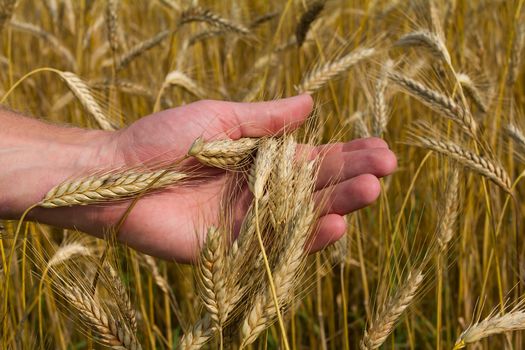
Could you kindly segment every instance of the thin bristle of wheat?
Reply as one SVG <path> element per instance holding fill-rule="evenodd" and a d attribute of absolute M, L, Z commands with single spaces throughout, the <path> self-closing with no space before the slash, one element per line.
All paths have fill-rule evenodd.
<path fill-rule="evenodd" d="M 232 32 L 243 35 L 250 35 L 251 31 L 247 28 L 239 23 L 235 23 L 211 11 L 211 10 L 196 6 L 184 11 L 181 15 L 179 23 L 182 25 L 183 24 L 191 22 L 205 22 L 213 26 Z"/>
<path fill-rule="evenodd" d="M 380 137 L 386 129 L 388 121 L 388 109 L 385 94 L 388 83 L 388 78 L 387 73 L 393 65 L 392 61 L 388 60 L 382 68 L 380 75 L 377 80 L 375 86 L 373 106 L 373 113 L 374 135 Z"/>
<path fill-rule="evenodd" d="M 459 171 L 456 166 L 451 170 L 444 206 L 444 211 L 442 216 L 437 238 L 440 249 L 443 252 L 454 235 L 454 225 L 456 224 L 459 213 L 458 209 L 459 193 Z"/>
<path fill-rule="evenodd" d="M 106 24 L 108 41 L 113 54 L 116 54 L 118 51 L 120 46 L 118 38 L 118 10 L 119 0 L 107 0 L 106 7 L 105 17 Z"/>
<path fill-rule="evenodd" d="M 295 35 L 297 42 L 298 47 L 301 47 L 312 24 L 319 16 L 325 5 L 325 0 L 316 1 L 309 6 L 306 12 L 304 12 L 300 19 L 295 31 Z"/>
<path fill-rule="evenodd" d="M 463 73 L 457 73 L 456 77 L 461 86 L 463 90 L 467 95 L 467 96 L 471 98 L 474 103 L 481 112 L 486 113 L 488 109 L 487 105 L 482 97 L 480 92 L 472 80 L 467 74 Z"/>
<path fill-rule="evenodd" d="M 501 315 L 492 315 L 479 322 L 477 322 L 469 326 L 458 338 L 454 347 L 454 349 L 460 349 L 464 347 L 468 344 L 474 343 L 484 338 L 494 335 L 514 331 L 525 330 L 525 311 L 520 309 Z"/>
<path fill-rule="evenodd" d="M 177 70 L 169 72 L 164 81 L 165 86 L 179 86 L 185 89 L 197 97 L 201 99 L 206 98 L 207 94 L 202 87 L 199 86 L 197 82 L 184 73 Z"/>
<path fill-rule="evenodd" d="M 424 278 L 422 271 L 415 271 L 408 276 L 406 281 L 394 295 L 387 300 L 381 311 L 377 313 L 365 332 L 360 344 L 361 350 L 371 350 L 379 348 L 384 342 L 388 336 L 393 331 L 396 324 L 403 313 L 416 297 L 419 288 Z"/>
<path fill-rule="evenodd" d="M 188 153 L 189 155 L 194 157 L 203 164 L 209 166 L 228 169 L 235 168 L 250 156 L 258 145 L 259 140 L 254 138 L 243 138 L 236 140 L 218 140 L 205 142 L 202 138 L 198 138 L 192 145 Z"/>
<path fill-rule="evenodd" d="M 307 73 L 301 84 L 296 90 L 300 93 L 307 93 L 311 94 L 318 90 L 331 80 L 337 77 L 358 63 L 373 56 L 376 52 L 376 50 L 372 48 L 360 48 L 340 58 L 329 62 Z"/>
<path fill-rule="evenodd" d="M 70 89 L 73 94 L 77 97 L 80 102 L 92 115 L 96 121 L 103 130 L 116 130 L 116 128 L 107 116 L 103 113 L 101 108 L 92 95 L 88 86 L 82 79 L 75 74 L 71 72 L 60 72 L 59 74 L 66 83 Z"/>
<path fill-rule="evenodd" d="M 114 293 L 114 298 L 118 306 L 120 311 L 127 321 L 130 328 L 133 333 L 137 333 L 137 323 L 136 312 L 132 304 L 128 293 L 126 288 L 116 270 L 109 264 L 105 262 L 104 269 L 107 274 L 111 288 Z"/>
<path fill-rule="evenodd" d="M 145 40 L 139 43 L 120 56 L 117 61 L 117 69 L 123 69 L 128 65 L 135 59 L 147 51 L 153 48 L 161 43 L 168 37 L 171 32 L 170 30 L 165 30 L 158 33 L 152 37 Z"/>
<path fill-rule="evenodd" d="M 456 160 L 460 164 L 469 168 L 492 181 L 510 194 L 512 184 L 509 175 L 501 166 L 490 160 L 484 158 L 450 141 L 444 141 L 435 139 L 428 137 L 417 136 L 418 142 L 422 147 L 435 151 Z"/>
<path fill-rule="evenodd" d="M 134 196 L 147 189 L 159 189 L 176 183 L 186 178 L 188 175 L 175 171 L 158 170 L 150 172 L 141 172 L 129 171 L 119 174 L 108 174 L 100 176 L 91 176 L 72 181 L 67 181 L 56 186 L 47 193 L 44 198 L 39 204 L 40 207 L 51 208 L 75 205 L 84 205 L 127 198 Z"/>
<path fill-rule="evenodd" d="M 418 31 L 411 33 L 407 34 L 400 38 L 394 45 L 402 47 L 423 47 L 429 50 L 432 55 L 444 61 L 451 66 L 451 58 L 449 53 L 443 41 L 439 36 L 434 33 L 427 31 Z"/>
<path fill-rule="evenodd" d="M 1 0 L 0 3 L 0 32 L 1 32 L 4 26 L 11 18 L 15 9 L 16 4 L 17 0 Z"/>
<path fill-rule="evenodd" d="M 70 286 L 63 289 L 63 294 L 67 301 L 78 310 L 81 317 L 99 336 L 99 341 L 105 345 L 114 348 L 133 350 L 137 350 L 141 349 L 141 345 L 137 341 L 134 335 L 127 329 L 118 322 L 114 320 L 113 316 L 106 312 L 91 295 L 74 286 Z"/>
<path fill-rule="evenodd" d="M 452 99 L 445 95 L 429 88 L 419 82 L 395 72 L 389 72 L 388 76 L 391 81 L 406 90 L 411 95 L 432 109 L 444 116 L 460 124 L 465 130 L 474 135 L 477 129 L 477 124 L 471 114 L 459 105 Z"/>

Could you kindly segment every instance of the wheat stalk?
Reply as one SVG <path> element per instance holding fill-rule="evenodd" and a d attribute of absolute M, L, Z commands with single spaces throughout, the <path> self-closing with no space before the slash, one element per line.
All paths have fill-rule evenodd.
<path fill-rule="evenodd" d="M 512 183 L 508 174 L 501 166 L 490 160 L 484 158 L 450 141 L 444 141 L 422 136 L 415 136 L 419 145 L 425 148 L 430 149 L 454 159 L 464 166 L 471 169 L 492 181 L 508 193 L 511 193 Z"/>
<path fill-rule="evenodd" d="M 318 90 L 331 80 L 345 72 L 354 65 L 373 56 L 376 52 L 376 50 L 372 48 L 359 48 L 338 59 L 327 62 L 327 63 L 312 70 L 305 75 L 302 82 L 296 89 L 299 93 L 307 93 L 311 94 Z"/>
<path fill-rule="evenodd" d="M 417 99 L 432 109 L 444 116 L 456 122 L 473 135 L 475 135 L 477 128 L 477 124 L 471 114 L 453 100 L 439 92 L 431 89 L 425 86 L 419 82 L 392 71 L 387 74 L 390 80 L 404 89 Z"/>
<path fill-rule="evenodd" d="M 219 140 L 206 142 L 201 138 L 199 138 L 194 141 L 187 154 L 194 157 L 200 162 L 205 165 L 219 168 L 228 169 L 236 168 L 240 165 L 253 153 L 259 142 L 259 140 L 254 138 L 243 138 L 236 140 Z"/>
<path fill-rule="evenodd" d="M 85 320 L 88 325 L 98 334 L 100 342 L 104 345 L 117 349 L 140 350 L 141 346 L 137 341 L 134 335 L 126 328 L 114 319 L 112 315 L 107 313 L 92 296 L 79 288 L 74 286 L 63 286 L 62 293 L 67 301 L 78 310 L 80 317 Z"/>
<path fill-rule="evenodd" d="M 389 298 L 379 312 L 377 313 L 365 332 L 360 344 L 361 349 L 366 350 L 378 349 L 384 342 L 388 336 L 393 330 L 396 324 L 407 307 L 412 303 L 423 280 L 424 276 L 420 270 L 414 270 L 407 278 L 395 294 Z"/>
<path fill-rule="evenodd" d="M 187 177 L 187 175 L 176 171 L 166 170 L 156 170 L 158 171 L 146 172 L 127 171 L 119 174 L 110 173 L 102 176 L 95 175 L 71 181 L 66 181 L 56 186 L 48 192 L 38 204 L 39 207 L 52 208 L 75 205 L 85 205 L 107 201 L 111 201 L 123 199 L 135 196 L 147 189 L 159 189 L 179 182 Z"/>
<path fill-rule="evenodd" d="M 250 35 L 251 31 L 247 28 L 241 24 L 235 23 L 217 14 L 212 12 L 211 10 L 197 6 L 189 9 L 183 12 L 180 17 L 179 24 L 182 25 L 186 23 L 197 21 L 198 22 L 205 22 L 211 25 L 221 29 L 243 35 Z"/>

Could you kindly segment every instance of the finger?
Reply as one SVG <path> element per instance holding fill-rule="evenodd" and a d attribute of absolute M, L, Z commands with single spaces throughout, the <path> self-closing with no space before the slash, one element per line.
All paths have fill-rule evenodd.
<path fill-rule="evenodd" d="M 331 152 L 322 158 L 317 179 L 316 188 L 318 189 L 344 181 L 362 174 L 371 174 L 377 177 L 382 177 L 391 174 L 397 167 L 397 160 L 395 154 L 387 148 L 377 148 L 373 149 L 364 149 L 348 152 Z"/>
<path fill-rule="evenodd" d="M 229 130 L 230 137 L 234 138 L 243 137 L 262 137 L 260 136 L 279 134 L 285 130 L 290 131 L 301 125 L 306 119 L 313 107 L 313 99 L 308 95 L 301 95 L 293 97 L 268 102 L 248 103 L 220 102 L 228 105 L 226 109 L 231 113 L 231 118 L 225 118 L 224 123 L 225 130 Z"/>
<path fill-rule="evenodd" d="M 320 215 L 325 215 L 330 213 L 342 215 L 345 215 L 354 211 L 360 209 L 373 203 L 378 197 L 380 193 L 380 183 L 376 176 L 369 174 L 363 174 L 329 187 L 323 189 L 315 193 L 317 203 L 321 206 Z"/>
<path fill-rule="evenodd" d="M 388 149 L 389 147 L 387 143 L 382 139 L 374 137 L 366 138 L 357 139 L 347 142 L 343 142 L 327 144 L 314 147 L 311 148 L 311 154 L 312 158 L 319 156 L 326 156 L 333 153 L 347 152 L 351 152 L 366 149 L 384 148 Z"/>
<path fill-rule="evenodd" d="M 346 232 L 347 225 L 345 219 L 341 215 L 333 214 L 329 214 L 319 218 L 316 227 L 317 227 L 315 233 L 307 246 L 308 250 L 312 253 L 323 249 L 329 245 L 335 242 L 343 236 Z"/>

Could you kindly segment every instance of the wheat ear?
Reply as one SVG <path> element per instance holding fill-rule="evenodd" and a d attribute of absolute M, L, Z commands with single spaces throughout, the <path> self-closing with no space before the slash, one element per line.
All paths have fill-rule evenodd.
<path fill-rule="evenodd" d="M 314 162 L 302 164 L 294 181 L 296 194 L 292 197 L 294 203 L 302 203 L 301 207 L 296 205 L 290 214 L 290 232 L 280 232 L 280 234 L 290 235 L 287 245 L 282 251 L 283 252 L 273 274 L 273 281 L 275 289 L 270 292 L 264 289 L 256 296 L 241 325 L 241 349 L 257 339 L 260 333 L 272 323 L 276 315 L 280 315 L 280 309 L 286 307 L 298 279 L 301 264 L 305 256 L 305 244 L 311 232 L 315 218 L 314 204 L 311 197 L 313 186 Z"/>
<path fill-rule="evenodd" d="M 361 350 L 370 350 L 379 348 L 384 342 L 388 336 L 393 330 L 396 324 L 407 307 L 412 303 L 423 280 L 424 275 L 421 271 L 417 270 L 412 272 L 394 295 L 387 300 L 381 311 L 377 313 L 365 332 L 360 344 Z"/>
<path fill-rule="evenodd" d="M 236 140 L 224 140 L 210 141 L 206 142 L 202 138 L 198 138 L 193 143 L 188 152 L 189 155 L 194 157 L 203 164 L 214 167 L 226 169 L 233 169 L 238 167 L 253 153 L 259 142 L 259 140 L 254 138 L 243 138 Z"/>
<path fill-rule="evenodd" d="M 117 272 L 109 263 L 105 263 L 103 267 L 107 274 L 109 281 L 108 285 L 110 286 L 113 293 L 114 298 L 119 309 L 127 321 L 133 333 L 137 333 L 137 323 L 136 312 L 133 306 L 126 288 Z"/>
<path fill-rule="evenodd" d="M 137 195 L 147 189 L 159 189 L 174 184 L 188 177 L 187 175 L 176 171 L 166 170 L 156 170 L 158 171 L 146 172 L 127 171 L 120 174 L 108 174 L 100 176 L 96 175 L 83 178 L 76 180 L 63 182 L 49 191 L 38 205 L 47 208 L 52 208 L 75 205 L 84 205 L 128 198 Z"/>
<path fill-rule="evenodd" d="M 145 40 L 139 43 L 120 56 L 117 61 L 117 69 L 123 69 L 128 65 L 135 59 L 147 51 L 153 48 L 161 43 L 169 36 L 172 31 L 170 30 L 165 30 L 158 33 L 152 37 Z"/>
<path fill-rule="evenodd" d="M 312 24 L 319 16 L 325 5 L 325 0 L 317 1 L 311 3 L 306 12 L 304 12 L 300 19 L 295 31 L 295 35 L 297 42 L 298 47 L 301 47 Z"/>
<path fill-rule="evenodd" d="M 487 105 L 483 99 L 479 90 L 476 86 L 472 80 L 467 74 L 463 73 L 458 73 L 456 76 L 457 80 L 460 84 L 463 90 L 472 100 L 477 107 L 481 112 L 486 113 L 488 109 Z"/>
<path fill-rule="evenodd" d="M 112 315 L 108 314 L 90 294 L 83 291 L 79 288 L 72 286 L 64 287 L 62 292 L 66 300 L 74 307 L 78 310 L 81 318 L 98 334 L 100 342 L 105 345 L 114 348 L 133 350 L 138 350 L 142 347 L 138 342 L 133 334 L 129 330 L 114 319 Z"/>
<path fill-rule="evenodd" d="M 376 50 L 372 48 L 360 48 L 340 58 L 329 62 L 312 70 L 304 76 L 302 83 L 295 89 L 300 93 L 307 93 L 311 94 L 318 90 L 331 80 L 345 72 L 354 65 L 373 56 L 376 52 Z"/>
<path fill-rule="evenodd" d="M 66 83 L 73 94 L 77 97 L 80 102 L 86 109 L 94 117 L 96 121 L 103 130 L 115 130 L 116 128 L 106 115 L 103 113 L 101 108 L 92 95 L 88 86 L 84 81 L 75 74 L 71 72 L 57 72 Z"/>
<path fill-rule="evenodd" d="M 445 199 L 444 210 L 441 221 L 437 237 L 438 242 L 441 252 L 445 251 L 447 246 L 454 234 L 454 225 L 456 224 L 459 213 L 458 209 L 459 193 L 459 171 L 455 165 L 450 174 L 448 186 Z"/>
<path fill-rule="evenodd" d="M 522 60 L 522 53 L 525 42 L 525 26 L 522 21 L 520 21 L 514 37 L 510 58 L 509 67 L 509 71 L 507 81 L 508 86 L 513 86 L 518 78 L 520 72 Z"/>
<path fill-rule="evenodd" d="M 450 141 L 444 141 L 422 136 L 414 136 L 417 138 L 417 142 L 423 147 L 437 152 L 456 160 L 460 164 L 470 169 L 487 178 L 499 186 L 508 193 L 511 193 L 512 183 L 508 174 L 501 166 L 490 160 L 484 158 L 471 151 L 467 150 L 456 144 Z"/>
<path fill-rule="evenodd" d="M 484 338 L 494 335 L 513 331 L 517 331 L 525 329 L 525 310 L 519 308 L 502 315 L 492 314 L 483 320 L 470 325 L 466 330 L 462 332 L 455 343 L 454 350 L 463 348 L 468 344 L 474 343 Z"/>
<path fill-rule="evenodd" d="M 235 23 L 209 10 L 198 6 L 189 9 L 183 12 L 180 17 L 179 21 L 180 25 L 191 22 L 205 22 L 215 27 L 239 34 L 244 35 L 250 35 L 251 31 L 247 28 L 241 24 Z"/>
<path fill-rule="evenodd" d="M 118 10 L 119 0 L 106 0 L 106 6 L 105 17 L 107 32 L 108 41 L 111 49 L 115 56 L 120 46 L 118 38 Z"/>
<path fill-rule="evenodd" d="M 525 136 L 521 130 L 514 124 L 508 124 L 505 128 L 506 133 L 524 150 L 525 150 Z"/>
<path fill-rule="evenodd" d="M 211 323 L 210 315 L 206 315 L 193 326 L 192 329 L 185 333 L 180 342 L 178 346 L 178 350 L 197 350 L 202 348 L 210 339 L 213 335 L 215 331 L 214 327 Z"/>
<path fill-rule="evenodd" d="M 375 86 L 373 106 L 373 113 L 374 135 L 380 137 L 386 129 L 388 122 L 388 108 L 385 95 L 386 89 L 388 85 L 388 72 L 393 66 L 393 61 L 389 60 L 383 65 L 381 70 L 380 75 L 377 80 Z"/>
<path fill-rule="evenodd" d="M 449 53 L 444 43 L 439 36 L 434 33 L 427 31 L 418 31 L 411 33 L 407 34 L 400 38 L 394 45 L 402 47 L 423 47 L 427 49 L 433 56 L 446 62 L 450 67 L 451 63 L 451 58 Z"/>
<path fill-rule="evenodd" d="M 407 91 L 411 95 L 432 109 L 444 116 L 458 123 L 466 130 L 473 135 L 475 135 L 477 128 L 477 124 L 471 114 L 449 97 L 437 91 L 430 89 L 419 82 L 395 72 L 389 72 L 388 76 L 391 81 Z"/>
<path fill-rule="evenodd" d="M 202 87 L 199 86 L 197 82 L 184 73 L 178 70 L 174 70 L 169 73 L 166 77 L 164 83 L 165 86 L 179 86 L 185 89 L 199 98 L 202 99 L 206 98 L 207 94 Z"/>
<path fill-rule="evenodd" d="M 9 24 L 13 29 L 33 35 L 42 39 L 48 42 L 52 48 L 60 53 L 67 62 L 72 69 L 76 69 L 76 61 L 74 56 L 71 52 L 57 37 L 41 28 L 33 24 L 19 21 L 13 18 L 9 23 Z"/>

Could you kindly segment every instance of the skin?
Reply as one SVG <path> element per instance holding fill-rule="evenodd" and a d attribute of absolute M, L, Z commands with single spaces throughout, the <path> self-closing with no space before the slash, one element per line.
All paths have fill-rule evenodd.
<path fill-rule="evenodd" d="M 278 134 L 295 129 L 303 123 L 312 110 L 313 102 L 310 96 L 302 95 L 270 102 L 242 103 L 204 100 L 144 117 L 126 128 L 115 132 L 95 131 L 47 124 L 6 111 L 0 111 L 0 165 L 0 218 L 9 219 L 20 217 L 24 210 L 41 199 L 49 189 L 65 180 L 87 175 L 96 170 L 135 166 L 149 162 L 166 162 L 183 157 L 195 139 L 202 136 L 205 140 L 226 138 L 255 137 Z M 140 251 L 163 258 L 186 262 L 194 262 L 203 238 L 204 228 L 216 223 L 227 178 L 226 172 L 208 168 L 200 168 L 202 179 L 188 186 L 180 186 L 147 195 L 138 202 L 123 225 L 118 235 L 119 240 Z M 322 160 L 316 186 L 316 196 L 319 200 L 317 229 L 310 250 L 316 251 L 338 240 L 347 230 L 343 216 L 373 203 L 381 192 L 378 178 L 391 174 L 396 168 L 396 158 L 382 139 L 370 138 L 316 147 L 301 146 L 312 157 L 321 156 Z M 128 201 L 117 203 L 49 209 L 37 208 L 31 211 L 28 219 L 65 228 L 73 228 L 101 237 L 118 221 L 129 205 Z M 244 199 L 234 204 L 237 221 L 241 220 L 247 208 L 247 195 L 239 196 Z"/>

